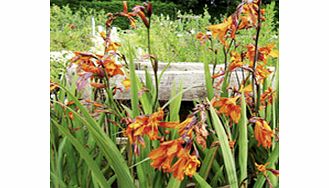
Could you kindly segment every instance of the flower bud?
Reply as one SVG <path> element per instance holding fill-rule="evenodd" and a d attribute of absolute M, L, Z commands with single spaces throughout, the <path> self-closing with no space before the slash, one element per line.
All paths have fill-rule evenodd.
<path fill-rule="evenodd" d="M 153 8 L 152 9 L 152 4 L 153 3 L 149 2 L 147 4 L 147 16 L 150 17 L 151 17 Z"/>
<path fill-rule="evenodd" d="M 143 11 L 138 11 L 137 13 L 138 15 L 142 20 L 145 26 L 148 28 L 150 27 L 149 22 L 146 17 Z"/>
<path fill-rule="evenodd" d="M 123 11 L 124 13 L 128 13 L 128 8 L 127 1 L 123 1 Z"/>

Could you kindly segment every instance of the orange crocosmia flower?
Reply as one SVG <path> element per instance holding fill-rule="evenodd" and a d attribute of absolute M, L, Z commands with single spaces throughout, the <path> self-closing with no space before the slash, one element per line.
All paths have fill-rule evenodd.
<path fill-rule="evenodd" d="M 120 15 L 126 17 L 129 21 L 130 25 L 134 30 L 136 27 L 136 20 L 132 17 L 137 15 L 134 13 L 130 13 L 132 12 L 127 13 L 121 12 Z"/>
<path fill-rule="evenodd" d="M 255 46 L 252 44 L 248 44 L 247 47 L 246 57 L 248 58 L 251 63 L 253 63 L 255 56 Z M 249 65 L 252 66 L 252 65 L 253 64 Z"/>
<path fill-rule="evenodd" d="M 258 15 L 258 11 L 257 13 L 258 7 L 257 2 L 250 2 L 252 3 L 247 3 L 243 5 L 241 13 L 242 15 L 240 16 L 241 20 L 241 21 L 238 28 L 241 29 L 247 29 L 251 27 L 256 27 L 257 23 Z"/>
<path fill-rule="evenodd" d="M 100 65 L 100 59 L 102 56 L 91 54 L 92 53 L 75 52 L 75 54 L 76 56 L 71 59 L 71 62 L 77 64 L 80 70 L 98 75 L 102 75 L 103 72 L 102 72 L 101 68 L 97 67 L 97 65 Z"/>
<path fill-rule="evenodd" d="M 148 116 L 138 116 L 133 123 L 129 124 L 125 132 L 128 137 L 130 141 L 130 143 L 137 143 L 137 141 L 141 140 L 141 137 L 145 135 L 149 135 L 148 136 L 151 140 L 155 140 L 159 138 L 158 133 L 158 127 L 173 127 L 178 124 L 174 122 L 160 122 L 162 121 L 164 117 L 164 113 L 161 107 L 158 111 Z M 142 142 L 138 142 L 141 143 L 142 145 Z"/>
<path fill-rule="evenodd" d="M 164 113 L 163 109 L 159 108 L 160 109 L 156 112 L 150 115 L 148 119 L 147 125 L 144 130 L 144 134 L 148 135 L 151 140 L 155 140 L 159 138 L 158 133 L 158 127 L 162 127 L 166 128 L 178 126 L 176 125 L 179 123 L 175 122 L 162 122 L 162 121 L 164 118 Z"/>
<path fill-rule="evenodd" d="M 105 88 L 105 84 L 101 83 L 98 83 L 92 82 L 89 84 L 93 87 L 98 88 Z"/>
<path fill-rule="evenodd" d="M 234 69 L 238 67 L 242 67 L 243 66 L 242 57 L 241 59 L 241 54 L 240 54 L 236 52 L 232 51 L 231 54 L 231 62 L 228 68 L 230 70 L 228 71 L 233 71 Z"/>
<path fill-rule="evenodd" d="M 244 87 L 244 85 L 241 85 L 241 87 L 239 91 L 240 92 L 248 93 L 252 92 L 252 84 L 247 85 L 249 86 Z"/>
<path fill-rule="evenodd" d="M 131 85 L 131 82 L 129 78 L 127 78 L 123 80 L 122 83 L 122 85 L 126 88 L 124 89 L 129 89 Z"/>
<path fill-rule="evenodd" d="M 270 51 L 269 56 L 274 57 L 272 58 L 277 58 L 279 55 L 279 51 L 277 50 L 271 50 L 271 53 Z"/>
<path fill-rule="evenodd" d="M 179 131 L 180 136 L 186 135 L 187 136 L 191 137 L 192 131 L 193 130 L 191 124 L 191 122 L 192 124 L 194 119 L 195 121 L 195 117 L 194 116 L 190 116 L 192 117 L 189 117 L 185 120 L 176 126 L 176 127 Z M 188 127 L 189 126 L 191 127 Z"/>
<path fill-rule="evenodd" d="M 95 65 L 81 64 L 81 66 L 80 66 L 83 71 L 88 72 L 99 75 L 101 74 L 101 69 L 97 67 L 93 66 Z"/>
<path fill-rule="evenodd" d="M 122 45 L 116 42 L 110 42 L 106 50 L 106 52 L 112 51 L 116 52 L 118 48 L 119 47 Z"/>
<path fill-rule="evenodd" d="M 274 50 L 275 45 L 273 44 L 267 44 L 269 45 L 259 48 L 259 52 L 263 54 L 267 57 L 268 56 L 275 58 L 278 57 L 278 51 L 276 50 Z"/>
<path fill-rule="evenodd" d="M 173 166 L 170 170 L 170 172 L 173 172 L 173 176 L 177 179 L 181 181 L 184 179 L 184 169 L 186 165 L 186 163 L 188 159 L 186 156 L 180 156 L 180 157 Z"/>
<path fill-rule="evenodd" d="M 143 145 L 144 147 L 144 143 L 141 138 L 143 136 L 143 132 L 146 124 L 147 124 L 148 117 L 144 116 L 139 116 L 137 117 L 136 117 L 134 122 L 130 124 L 129 124 L 124 133 L 128 138 L 130 142 L 131 143 L 136 144 L 138 143 Z"/>
<path fill-rule="evenodd" d="M 59 88 L 59 85 L 53 82 L 50 82 L 50 92 L 51 92 L 57 88 Z"/>
<path fill-rule="evenodd" d="M 123 1 L 123 13 L 128 13 L 128 8 L 127 1 Z"/>
<path fill-rule="evenodd" d="M 274 46 L 274 44 L 268 44 L 267 46 L 261 47 L 258 50 L 258 60 L 256 61 L 263 61 L 266 65 L 268 56 L 275 58 L 278 57 L 278 52 L 277 50 L 273 50 Z M 255 57 L 255 46 L 253 44 L 249 44 L 248 46 L 247 44 L 247 50 L 246 57 L 250 60 L 251 64 L 250 66 L 253 66 L 253 62 Z"/>
<path fill-rule="evenodd" d="M 256 27 L 258 22 L 258 1 L 256 0 L 257 1 L 253 1 L 245 3 L 239 10 L 241 10 L 240 14 L 240 23 L 238 29 L 247 29 L 252 27 Z M 260 11 L 261 15 L 260 19 L 263 21 L 265 20 L 264 13 L 265 15 L 265 9 L 261 9 Z"/>
<path fill-rule="evenodd" d="M 230 16 L 229 18 L 224 20 L 224 22 L 219 24 L 208 26 L 207 29 L 211 31 L 214 38 L 218 38 L 223 45 L 227 46 L 227 42 L 226 41 L 225 36 L 231 27 L 232 23 L 232 17 Z"/>
<path fill-rule="evenodd" d="M 175 139 L 177 140 L 165 141 L 167 142 L 162 142 L 159 147 L 155 149 L 149 153 L 148 157 L 152 160 L 151 165 L 153 167 L 160 170 L 161 169 L 165 172 L 169 172 L 169 171 L 171 168 L 171 164 L 174 158 L 177 154 L 179 152 L 183 149 L 182 142 L 183 144 L 183 140 L 181 139 Z"/>
<path fill-rule="evenodd" d="M 160 107 L 159 111 L 154 113 L 149 116 L 147 124 L 144 130 L 144 134 L 146 134 L 151 138 L 149 139 L 154 140 L 158 139 L 158 126 L 160 125 L 160 121 L 163 120 L 164 116 L 164 112 Z"/>
<path fill-rule="evenodd" d="M 111 59 L 109 58 L 104 61 L 104 64 L 106 71 L 110 77 L 117 75 L 124 75 L 123 71 L 121 69 L 122 65 L 117 64 Z"/>
<path fill-rule="evenodd" d="M 268 101 L 269 104 L 272 104 L 273 103 L 273 99 L 275 96 L 275 90 L 274 92 L 270 86 L 269 88 L 265 90 L 265 92 L 261 95 L 260 100 L 261 104 L 264 106 L 266 105 L 266 101 Z"/>
<path fill-rule="evenodd" d="M 199 167 L 201 163 L 200 162 L 195 155 L 192 155 L 192 157 L 189 153 L 190 151 L 186 149 L 182 149 L 178 152 L 177 156 L 178 160 L 175 163 L 170 170 L 175 178 L 181 181 L 184 179 L 184 174 L 189 176 L 192 177 L 196 171 L 197 167 Z"/>
<path fill-rule="evenodd" d="M 203 44 L 210 38 L 209 35 L 202 33 L 203 32 L 198 32 L 196 35 L 196 39 L 200 41 L 201 44 Z"/>
<path fill-rule="evenodd" d="M 187 176 L 191 177 L 195 174 L 197 167 L 199 167 L 201 163 L 197 158 L 195 155 L 190 156 L 192 155 L 190 155 L 186 165 L 185 171 L 184 171 L 186 175 L 189 175 Z"/>
<path fill-rule="evenodd" d="M 239 122 L 241 115 L 241 109 L 240 105 L 237 105 L 236 102 L 239 97 L 240 96 L 237 96 L 233 98 L 228 98 L 222 97 L 218 100 L 213 101 L 212 105 L 215 107 L 219 107 L 219 113 L 225 114 L 225 115 L 230 117 L 233 121 L 233 122 L 237 124 Z"/>
<path fill-rule="evenodd" d="M 127 17 L 129 21 L 131 26 L 133 27 L 131 28 L 136 28 L 135 19 L 132 17 L 137 15 L 135 14 L 137 13 L 129 12 L 128 11 L 128 6 L 126 1 L 123 1 L 123 12 L 120 13 L 120 16 Z"/>
<path fill-rule="evenodd" d="M 256 77 L 258 82 L 260 83 L 271 74 L 271 71 L 264 66 L 262 65 L 257 65 L 256 70 Z"/>
<path fill-rule="evenodd" d="M 258 146 L 262 145 L 265 148 L 270 148 L 272 144 L 272 138 L 274 135 L 273 131 L 272 130 L 266 121 L 262 119 L 257 119 L 255 123 L 254 133 L 255 137 L 255 138 L 258 142 Z"/>
<path fill-rule="evenodd" d="M 149 22 L 146 17 L 143 11 L 141 11 L 141 10 L 137 12 L 137 14 L 142 20 L 145 26 L 148 28 L 150 27 Z"/>
<path fill-rule="evenodd" d="M 100 36 L 104 39 L 102 40 L 106 40 L 107 36 L 106 37 L 106 32 L 104 31 L 99 32 Z"/>
<path fill-rule="evenodd" d="M 265 163 L 264 165 L 255 163 L 255 165 L 258 171 L 262 173 L 266 176 L 267 166 L 271 163 L 269 162 Z"/>
<path fill-rule="evenodd" d="M 240 16 L 240 23 L 238 27 L 239 30 L 243 29 L 247 29 L 253 26 L 250 24 L 250 21 L 248 16 Z"/>

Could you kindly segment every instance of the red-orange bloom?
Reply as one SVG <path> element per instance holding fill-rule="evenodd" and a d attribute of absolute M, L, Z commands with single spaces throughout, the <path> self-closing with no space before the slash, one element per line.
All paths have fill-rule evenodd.
<path fill-rule="evenodd" d="M 148 19 L 147 19 L 145 14 L 145 10 L 147 11 L 146 13 L 148 17 L 150 17 L 152 13 L 152 5 L 149 3 L 147 3 L 145 8 L 145 6 L 140 6 L 138 5 L 133 8 L 134 13 L 138 15 L 142 20 L 145 26 L 148 28 L 150 27 L 150 23 Z"/>
<path fill-rule="evenodd" d="M 121 44 L 116 42 L 111 42 L 113 41 L 109 42 L 107 48 L 106 47 L 106 52 L 112 51 L 116 52 L 119 46 L 120 48 Z"/>
<path fill-rule="evenodd" d="M 59 88 L 59 85 L 53 82 L 50 82 L 50 92 L 51 92 L 57 88 Z"/>
<path fill-rule="evenodd" d="M 261 47 L 258 50 L 258 57 L 257 61 L 263 61 L 266 65 L 268 56 L 273 57 L 278 57 L 278 53 L 277 50 L 273 50 L 274 46 L 274 44 L 268 44 L 267 46 Z M 253 66 L 253 64 L 255 57 L 255 46 L 253 44 L 249 44 L 248 46 L 247 44 L 247 51 L 246 56 L 249 60 L 251 62 L 250 66 Z"/>
<path fill-rule="evenodd" d="M 274 135 L 274 133 L 266 121 L 262 119 L 257 118 L 255 122 L 255 126 L 254 131 L 255 138 L 258 142 L 258 146 L 262 145 L 265 148 L 270 148 L 272 144 L 272 138 Z"/>
<path fill-rule="evenodd" d="M 178 124 L 174 122 L 162 122 L 162 121 L 164 117 L 164 113 L 162 109 L 160 107 L 159 111 L 152 114 L 148 116 L 138 116 L 133 123 L 129 124 L 125 132 L 125 133 L 128 137 L 130 141 L 130 143 L 137 143 L 137 142 L 143 145 L 143 141 L 142 136 L 147 135 L 151 140 L 155 140 L 159 138 L 158 133 L 158 127 L 172 127 Z"/>
<path fill-rule="evenodd" d="M 123 71 L 121 69 L 122 65 L 116 64 L 113 59 L 100 55 L 96 55 L 89 53 L 75 52 L 76 56 L 70 60 L 73 61 L 71 62 L 78 64 L 79 68 L 86 72 L 92 73 L 98 76 L 103 78 L 104 74 L 102 66 L 104 66 L 107 73 L 110 77 L 117 75 L 124 75 Z"/>
<path fill-rule="evenodd" d="M 137 14 L 142 20 L 145 26 L 148 28 L 150 27 L 149 22 L 146 17 L 144 13 L 145 12 L 139 11 L 138 10 Z"/>
<path fill-rule="evenodd" d="M 121 69 L 122 65 L 117 64 L 111 59 L 109 58 L 104 61 L 104 66 L 106 70 L 106 71 L 110 77 L 117 75 L 124 75 L 123 71 Z"/>
<path fill-rule="evenodd" d="M 132 28 L 136 28 L 136 23 L 134 22 L 136 22 L 134 18 L 132 17 L 136 16 L 136 13 L 130 12 L 128 12 L 128 6 L 126 1 L 123 1 L 123 12 L 120 13 L 120 16 L 127 17 L 127 18 L 129 21 Z"/>
<path fill-rule="evenodd" d="M 264 66 L 266 65 L 260 65 L 259 63 L 256 67 L 256 78 L 259 83 L 262 83 L 263 80 L 268 77 L 271 73 L 271 71 Z"/>
<path fill-rule="evenodd" d="M 279 170 L 276 170 L 272 168 L 268 168 L 267 166 L 271 163 L 269 162 L 265 163 L 263 166 L 263 164 L 259 164 L 255 163 L 256 169 L 257 167 L 258 172 L 262 173 L 264 176 L 267 176 L 267 171 L 268 171 L 272 172 L 275 176 L 279 176 Z"/>
<path fill-rule="evenodd" d="M 258 2 L 257 0 L 255 1 L 250 2 L 252 3 L 247 3 L 242 6 L 241 13 L 240 17 L 241 21 L 239 25 L 238 29 L 247 29 L 251 27 L 255 27 L 257 26 L 258 18 Z M 264 10 L 261 10 L 261 20 L 264 20 L 264 16 L 263 16 L 265 12 Z"/>
<path fill-rule="evenodd" d="M 274 103 L 273 102 L 273 98 L 275 97 L 275 90 L 274 92 L 270 86 L 261 96 L 260 99 L 261 104 L 264 106 L 266 105 L 266 101 L 267 102 L 270 104 Z"/>
<path fill-rule="evenodd" d="M 122 83 L 122 85 L 126 88 L 124 89 L 129 89 L 131 85 L 130 79 L 128 78 L 127 78 L 123 80 Z"/>
<path fill-rule="evenodd" d="M 230 16 L 229 18 L 224 20 L 223 23 L 218 24 L 209 26 L 206 28 L 211 31 L 214 38 L 218 38 L 223 45 L 227 46 L 226 37 L 225 37 L 228 31 L 231 29 L 232 25 L 232 17 Z"/>
<path fill-rule="evenodd" d="M 189 117 L 185 120 L 176 126 L 176 127 L 179 131 L 179 135 L 181 136 L 185 135 L 183 136 L 189 136 L 191 139 L 192 131 L 193 129 L 192 125 L 195 124 L 195 116 L 190 116 L 192 117 Z"/>
<path fill-rule="evenodd" d="M 232 71 L 236 68 L 244 66 L 243 65 L 241 54 L 238 53 L 234 51 L 232 51 L 231 54 L 231 62 L 228 68 L 230 70 L 228 71 Z"/>
<path fill-rule="evenodd" d="M 201 32 L 198 32 L 196 35 L 196 39 L 200 41 L 201 44 L 203 44 L 208 40 L 210 39 L 210 36 Z"/>
<path fill-rule="evenodd" d="M 185 171 L 184 171 L 186 175 L 189 175 L 187 176 L 192 177 L 196 171 L 197 167 L 199 167 L 201 163 L 197 158 L 197 156 L 195 155 L 189 155 L 189 160 L 187 162 L 185 169 Z"/>
<path fill-rule="evenodd" d="M 153 167 L 160 170 L 162 169 L 165 172 L 169 172 L 171 168 L 171 164 L 174 158 L 183 148 L 182 143 L 185 142 L 181 139 L 175 139 L 177 140 L 165 141 L 167 142 L 162 142 L 159 147 L 150 152 L 148 156 L 152 160 L 151 165 Z"/>
<path fill-rule="evenodd" d="M 174 177 L 181 181 L 184 179 L 184 174 L 189 176 L 192 177 L 196 171 L 197 167 L 199 167 L 201 163 L 200 162 L 197 158 L 196 155 L 190 155 L 189 153 L 190 151 L 189 150 L 184 148 L 179 151 L 177 155 L 178 159 L 175 163 L 170 170 L 170 172 L 172 172 Z"/>
<path fill-rule="evenodd" d="M 138 143 L 143 145 L 144 147 L 144 142 L 143 138 L 142 138 L 145 126 L 147 123 L 148 117 L 144 116 L 139 116 L 137 117 L 136 117 L 134 122 L 128 125 L 128 126 L 125 131 L 125 135 L 127 135 L 130 142 L 131 143 L 136 144 Z"/>
<path fill-rule="evenodd" d="M 237 105 L 236 102 L 239 97 L 240 96 L 237 96 L 233 98 L 228 98 L 222 97 L 218 100 L 214 98 L 212 101 L 212 105 L 215 107 L 219 107 L 219 113 L 225 114 L 225 115 L 230 117 L 233 121 L 233 122 L 237 124 L 239 122 L 241 115 L 241 109 L 240 105 Z"/>
<path fill-rule="evenodd" d="M 271 163 L 268 162 L 264 164 L 265 165 L 255 163 L 255 165 L 257 169 L 260 173 L 263 173 L 266 177 L 267 166 Z"/>
<path fill-rule="evenodd" d="M 161 109 L 159 109 L 159 111 L 154 113 L 149 116 L 148 120 L 147 125 L 144 130 L 144 133 L 148 135 L 152 141 L 158 139 L 158 126 L 160 125 L 160 121 L 163 120 L 164 116 L 164 111 Z"/>

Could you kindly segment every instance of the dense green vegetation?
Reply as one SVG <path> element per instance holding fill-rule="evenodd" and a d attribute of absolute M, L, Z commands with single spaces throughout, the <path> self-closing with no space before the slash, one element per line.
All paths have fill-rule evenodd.
<path fill-rule="evenodd" d="M 219 23 L 223 18 L 212 18 L 209 12 L 209 8 L 204 8 L 202 15 L 196 15 L 179 11 L 176 14 L 176 19 L 173 20 L 169 15 L 152 16 L 151 35 L 152 51 L 156 53 L 160 61 L 171 62 L 200 62 L 201 47 L 196 37 L 197 32 L 206 32 L 206 27 L 213 23 Z M 51 8 L 51 22 L 50 26 L 51 34 L 51 51 L 60 51 L 64 49 L 72 51 L 89 51 L 95 45 L 91 39 L 92 28 L 91 25 L 91 17 L 94 17 L 96 27 L 103 24 L 106 19 L 106 12 L 102 10 L 98 11 L 95 9 L 80 8 L 74 11 L 69 6 L 59 7 L 54 4 Z M 146 29 L 142 26 L 142 22 L 137 22 L 137 29 L 127 31 L 122 28 L 118 27 L 118 33 L 121 39 L 122 47 L 120 50 L 124 53 L 133 48 L 136 55 L 142 55 L 146 53 L 147 49 L 147 41 L 142 37 L 146 35 Z M 266 18 L 261 31 L 260 46 L 269 43 L 278 43 L 278 34 L 275 28 L 275 4 L 274 2 L 266 6 Z M 239 32 L 237 39 L 238 51 L 251 42 L 252 38 L 255 34 L 255 30 L 244 30 Z M 224 59 L 223 55 L 219 53 L 219 63 L 223 63 Z M 128 23 L 126 19 L 122 18 L 124 23 Z M 121 10 L 122 8 L 122 3 L 120 2 Z M 114 21 L 114 25 L 119 22 Z"/>
<path fill-rule="evenodd" d="M 212 18 L 217 18 L 234 11 L 236 7 L 242 0 L 211 0 L 213 1 L 205 0 L 150 0 L 153 4 L 155 14 L 160 15 L 160 14 L 169 15 L 173 18 L 176 18 L 176 13 L 178 9 L 182 12 L 197 14 L 202 14 L 205 6 L 208 6 L 208 11 Z M 69 5 L 72 9 L 77 10 L 82 7 L 87 8 L 92 8 L 98 11 L 100 10 L 104 10 L 107 12 L 116 12 L 121 10 L 122 1 L 118 0 L 85 0 L 81 1 L 77 0 L 51 0 L 51 4 L 55 4 L 59 6 Z M 270 3 L 275 2 L 275 10 L 276 12 L 274 20 L 275 20 L 276 28 L 278 27 L 278 21 L 279 13 L 278 15 L 279 5 L 279 0 L 262 0 L 265 5 Z M 129 4 L 134 5 L 138 4 L 142 4 L 143 1 L 133 0 L 128 0 Z M 126 23 L 120 19 L 116 24 L 122 27 L 123 26 L 128 27 L 127 23 Z"/>

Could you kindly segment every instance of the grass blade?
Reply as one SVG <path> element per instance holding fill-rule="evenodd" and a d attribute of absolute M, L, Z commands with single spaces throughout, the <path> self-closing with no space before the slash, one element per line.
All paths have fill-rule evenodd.
<path fill-rule="evenodd" d="M 238 140 L 239 152 L 239 158 L 238 158 L 240 170 L 240 177 L 239 181 L 242 182 L 246 177 L 247 179 L 247 173 L 248 145 L 248 136 L 247 125 L 248 121 L 247 120 L 246 107 L 246 103 L 245 99 L 244 94 L 242 94 L 241 99 L 241 116 L 240 120 L 238 124 L 239 136 Z M 243 183 L 244 187 L 247 187 L 247 183 Z"/>
<path fill-rule="evenodd" d="M 55 173 L 50 172 L 51 177 L 52 181 L 56 184 L 57 184 L 61 185 L 59 186 L 64 188 L 68 187 L 61 179 L 54 174 Z"/>
<path fill-rule="evenodd" d="M 129 54 L 129 68 L 130 72 L 131 88 L 130 93 L 131 97 L 132 113 L 132 118 L 134 118 L 139 115 L 138 104 L 138 90 L 137 79 L 138 79 L 136 75 L 135 69 L 135 65 L 134 63 L 132 54 Z"/>
<path fill-rule="evenodd" d="M 91 116 L 88 112 L 86 108 L 82 105 L 78 99 L 64 87 L 59 86 L 66 91 L 68 95 L 75 103 L 85 118 L 83 118 L 76 112 L 69 107 L 65 107 L 73 113 L 75 117 L 79 118 L 85 125 L 88 129 L 92 136 L 95 140 L 103 153 L 112 166 L 113 169 L 117 175 L 119 185 L 125 187 L 134 187 L 131 175 L 130 175 L 128 167 L 123 157 L 115 144 L 104 132 L 100 126 Z"/>
<path fill-rule="evenodd" d="M 174 81 L 172 88 L 173 86 L 171 93 L 171 98 L 172 98 L 178 93 L 179 95 L 170 103 L 169 107 L 170 117 L 170 121 L 179 121 L 179 113 L 182 99 L 183 95 L 182 90 L 182 81 L 179 86 L 178 90 L 177 92 L 176 84 Z"/>
<path fill-rule="evenodd" d="M 197 173 L 195 173 L 194 176 L 194 178 L 202 188 L 211 188 L 211 186 Z"/>
<path fill-rule="evenodd" d="M 231 152 L 228 141 L 228 138 L 226 134 L 223 126 L 215 110 L 212 105 L 210 107 L 210 111 L 211 117 L 215 131 L 219 140 L 221 147 L 222 154 L 224 159 L 224 163 L 229 183 L 232 188 L 238 188 L 238 184 L 235 166 L 234 158 Z"/>
<path fill-rule="evenodd" d="M 171 177 L 168 184 L 167 188 L 179 188 L 181 184 L 181 181 L 180 181 L 176 179 L 172 176 Z"/>
<path fill-rule="evenodd" d="M 212 82 L 211 72 L 210 71 L 208 59 L 208 54 L 207 56 L 206 50 L 204 50 L 203 55 L 204 72 L 206 86 L 208 98 L 210 101 L 214 96 L 214 90 Z"/>
<path fill-rule="evenodd" d="M 94 174 L 95 177 L 98 181 L 102 187 L 108 187 L 107 181 L 106 180 L 104 176 L 93 159 L 88 153 L 85 149 L 83 145 L 66 129 L 53 120 L 51 120 L 52 122 L 64 136 L 66 136 L 69 141 L 71 142 L 80 154 L 80 155 L 85 161 L 88 166 Z"/>
<path fill-rule="evenodd" d="M 218 151 L 218 146 L 216 146 L 216 147 L 208 149 L 205 153 L 206 153 L 204 160 L 201 162 L 203 163 L 200 169 L 199 174 L 202 178 L 207 179 L 209 173 L 213 165 L 214 160 L 216 155 L 217 149 Z"/>

